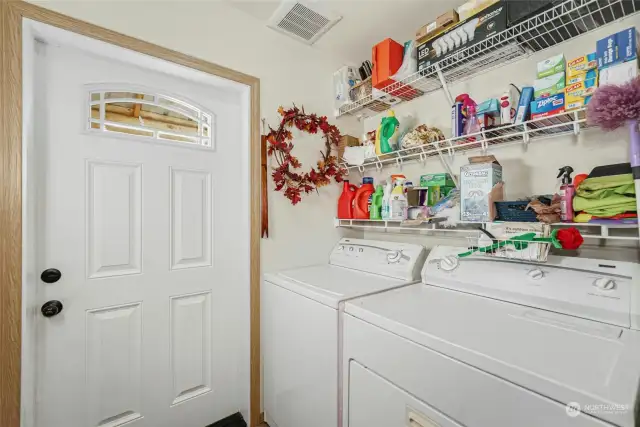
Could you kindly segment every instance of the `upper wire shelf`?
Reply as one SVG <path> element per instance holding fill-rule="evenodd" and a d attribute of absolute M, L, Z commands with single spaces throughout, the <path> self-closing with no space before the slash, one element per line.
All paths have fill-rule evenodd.
<path fill-rule="evenodd" d="M 473 150 L 480 150 L 485 151 L 492 147 L 505 146 L 519 143 L 527 145 L 533 140 L 541 140 L 566 135 L 578 135 L 581 130 L 588 127 L 584 108 L 551 116 L 540 118 L 517 124 L 512 124 L 484 130 L 476 133 L 429 143 L 399 150 L 386 154 L 366 159 L 363 165 L 350 165 L 343 163 L 344 168 L 348 174 L 353 171 L 358 171 L 362 174 L 368 169 L 375 168 L 379 170 L 388 165 L 394 165 L 400 168 L 408 161 L 419 161 L 423 162 L 432 157 L 447 155 L 451 158 L 457 154 Z"/>
<path fill-rule="evenodd" d="M 382 111 L 379 106 L 389 98 L 393 98 L 395 102 L 408 101 L 443 88 L 440 75 L 448 85 L 463 80 L 546 49 L 640 11 L 640 0 L 565 0 L 551 8 L 469 47 L 455 53 L 430 66 L 384 88 L 381 95 L 371 94 L 351 103 L 342 106 L 337 112 L 338 117 L 347 114 L 369 117 Z"/>

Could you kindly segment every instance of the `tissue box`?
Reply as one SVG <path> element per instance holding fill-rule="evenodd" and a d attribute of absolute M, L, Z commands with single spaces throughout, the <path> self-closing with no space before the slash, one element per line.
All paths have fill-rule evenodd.
<path fill-rule="evenodd" d="M 634 26 L 622 31 L 608 36 L 596 42 L 596 56 L 599 70 L 616 64 L 637 59 L 638 38 L 638 34 Z"/>
<path fill-rule="evenodd" d="M 590 80 L 580 81 L 565 88 L 565 111 L 569 111 L 583 107 L 587 105 L 591 99 L 591 98 L 597 87 L 597 79 L 588 79 Z"/>
<path fill-rule="evenodd" d="M 620 85 L 627 83 L 639 75 L 637 61 L 630 61 L 611 66 L 600 71 L 599 82 L 600 86 L 611 84 Z"/>
<path fill-rule="evenodd" d="M 567 61 L 566 71 L 567 79 L 572 76 L 591 70 L 596 69 L 598 65 L 596 58 L 596 53 L 594 52 L 589 54 L 578 57 Z"/>
<path fill-rule="evenodd" d="M 482 222 L 491 221 L 495 218 L 495 209 L 494 202 L 502 199 L 501 191 L 498 196 L 492 196 L 492 191 L 497 183 L 502 182 L 502 167 L 494 156 L 481 156 L 469 158 L 470 164 L 461 167 L 460 181 L 461 191 L 461 219 L 464 221 Z"/>
<path fill-rule="evenodd" d="M 565 69 L 565 59 L 563 54 L 559 54 L 552 57 L 548 58 L 543 61 L 537 63 L 537 77 L 542 78 L 550 76 L 561 72 L 564 73 Z"/>
<path fill-rule="evenodd" d="M 565 87 L 565 72 L 560 72 L 544 78 L 534 80 L 534 99 L 551 96 L 562 92 Z"/>
<path fill-rule="evenodd" d="M 531 114 L 531 119 L 533 119 L 550 116 L 561 113 L 565 111 L 565 97 L 564 93 L 560 93 L 550 97 L 544 98 L 532 101 L 530 106 Z"/>

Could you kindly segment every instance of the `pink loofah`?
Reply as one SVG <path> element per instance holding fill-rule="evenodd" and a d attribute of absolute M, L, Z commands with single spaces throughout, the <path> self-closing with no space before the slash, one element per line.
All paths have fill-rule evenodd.
<path fill-rule="evenodd" d="M 614 85 L 609 85 L 603 86 L 597 89 L 587 107 L 587 120 L 590 125 L 596 125 L 605 130 L 613 130 L 623 126 L 628 122 L 640 119 L 640 77 L 628 83 L 620 86 Z"/>

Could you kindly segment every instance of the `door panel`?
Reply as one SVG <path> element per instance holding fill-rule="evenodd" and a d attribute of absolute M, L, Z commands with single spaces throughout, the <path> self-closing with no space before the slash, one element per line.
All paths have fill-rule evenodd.
<path fill-rule="evenodd" d="M 141 417 L 141 367 L 142 345 L 142 304 L 136 303 L 127 305 L 88 311 L 86 324 L 87 330 L 86 350 L 87 358 L 87 395 L 89 415 L 88 425 L 102 426 L 106 425 L 113 426 L 132 421 Z"/>
<path fill-rule="evenodd" d="M 202 171 L 171 169 L 172 216 L 171 220 L 172 232 L 172 269 L 211 266 L 211 224 L 212 220 L 211 205 L 211 177 L 210 173 Z"/>
<path fill-rule="evenodd" d="M 173 404 L 178 404 L 211 391 L 211 368 L 212 364 L 211 345 L 211 292 L 197 294 L 171 297 L 171 339 L 173 387 L 175 397 Z"/>
<path fill-rule="evenodd" d="M 89 278 L 108 277 L 142 272 L 141 258 L 142 252 L 141 195 L 142 165 L 88 160 L 87 165 L 87 191 L 86 195 L 87 229 L 87 255 Z"/>
<path fill-rule="evenodd" d="M 238 93 L 114 61 L 75 49 L 44 44 L 37 50 L 35 66 L 41 71 L 35 83 L 37 98 L 35 135 L 37 176 L 37 274 L 48 268 L 58 268 L 63 276 L 55 283 L 38 282 L 37 297 L 39 304 L 60 299 L 65 308 L 55 317 L 37 319 L 37 427 L 116 427 L 126 424 L 133 427 L 203 427 L 240 410 L 238 393 L 247 386 L 237 381 L 244 342 L 234 325 L 243 325 L 249 313 L 238 309 L 248 285 L 248 214 L 235 209 L 247 205 L 242 192 L 230 185 L 215 187 L 217 183 L 242 182 L 245 171 L 242 143 L 241 99 Z M 112 85 L 111 92 L 138 93 L 120 86 L 142 85 L 198 106 L 207 116 L 206 145 L 199 146 L 173 137 L 144 138 L 137 134 L 96 132 L 89 120 L 97 118 L 89 103 L 101 98 L 88 94 L 97 83 L 126 82 Z M 127 124 L 165 118 L 189 127 L 183 117 L 159 114 L 143 106 L 141 119 L 129 118 Z M 111 114 L 135 114 L 136 109 L 118 105 L 117 99 L 110 99 L 109 109 L 95 110 Z"/>

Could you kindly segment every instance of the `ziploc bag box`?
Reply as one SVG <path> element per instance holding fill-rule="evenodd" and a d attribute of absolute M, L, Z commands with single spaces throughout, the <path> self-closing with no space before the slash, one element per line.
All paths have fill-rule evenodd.
<path fill-rule="evenodd" d="M 470 164 L 461 167 L 460 181 L 461 195 L 461 220 L 466 221 L 482 222 L 495 220 L 495 209 L 494 202 L 502 200 L 502 194 L 497 195 L 491 193 L 495 185 L 502 181 L 502 167 L 494 156 L 479 156 L 469 158 Z"/>
<path fill-rule="evenodd" d="M 614 65 L 601 70 L 599 81 L 599 86 L 610 85 L 621 85 L 629 82 L 635 78 L 640 74 L 637 61 L 630 61 Z"/>
<path fill-rule="evenodd" d="M 601 69 L 620 63 L 637 59 L 638 39 L 639 35 L 634 26 L 601 39 L 596 42 L 596 57 L 598 64 L 598 68 Z"/>
<path fill-rule="evenodd" d="M 564 93 L 559 93 L 549 97 L 536 100 L 532 101 L 530 106 L 531 114 L 531 119 L 545 117 L 561 113 L 565 111 L 565 97 Z"/>
<path fill-rule="evenodd" d="M 567 79 L 571 78 L 570 77 L 590 70 L 597 69 L 598 64 L 596 58 L 596 53 L 595 52 L 577 57 L 567 61 L 566 70 Z"/>
<path fill-rule="evenodd" d="M 568 87 L 577 83 L 584 82 L 592 80 L 597 82 L 599 74 L 597 69 L 594 69 L 578 73 L 571 76 L 567 76 L 565 89 Z"/>
<path fill-rule="evenodd" d="M 565 87 L 565 72 L 560 72 L 547 77 L 534 80 L 534 100 L 542 97 L 547 97 L 562 92 Z"/>
<path fill-rule="evenodd" d="M 552 57 L 546 59 L 537 63 L 537 77 L 542 78 L 550 76 L 565 71 L 565 58 L 563 54 L 559 54 Z"/>
<path fill-rule="evenodd" d="M 587 79 L 589 80 L 580 81 L 566 87 L 565 90 L 565 111 L 569 111 L 583 107 L 587 105 L 591 99 L 591 98 L 597 87 L 597 79 Z"/>

